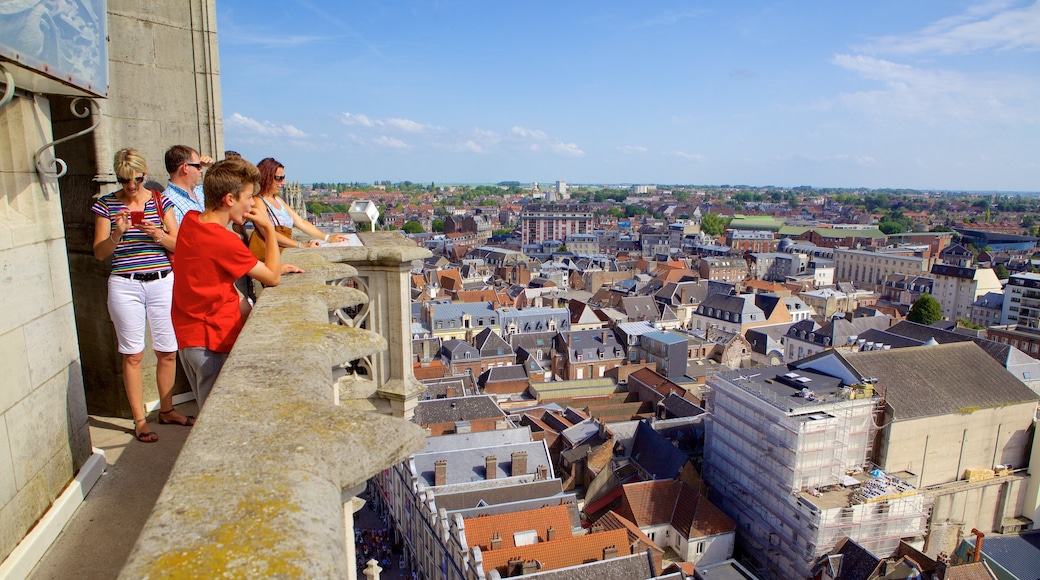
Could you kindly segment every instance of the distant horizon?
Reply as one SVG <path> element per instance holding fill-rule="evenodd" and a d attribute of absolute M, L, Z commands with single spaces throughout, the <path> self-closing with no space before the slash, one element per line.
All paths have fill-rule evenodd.
<path fill-rule="evenodd" d="M 815 190 L 829 189 L 878 191 L 883 190 L 910 190 L 918 193 L 992 195 L 1040 196 L 1040 190 L 1032 191 L 978 190 L 934 188 L 928 189 L 904 187 L 825 186 L 800 185 L 792 186 L 779 185 L 719 184 L 669 183 L 625 182 L 598 182 L 580 183 L 567 181 L 567 188 L 626 188 L 643 185 L 653 187 L 722 188 L 720 187 L 757 189 L 774 188 L 790 190 L 801 187 L 809 187 Z M 491 182 L 438 181 L 434 180 L 422 181 L 405 179 L 392 181 L 393 185 L 407 181 L 414 184 L 424 185 L 433 182 L 437 187 L 446 186 L 498 186 L 501 182 L 514 180 L 502 180 Z M 363 186 L 372 187 L 376 183 L 355 180 L 340 181 L 315 180 L 311 181 L 291 180 L 302 185 L 313 186 L 314 183 L 359 183 Z M 543 192 L 550 186 L 555 186 L 556 181 L 519 181 L 518 187 L 527 188 L 537 183 Z"/>
<path fill-rule="evenodd" d="M 222 0 L 216 4 L 225 146 L 250 159 L 277 158 L 291 180 L 314 182 L 334 173 L 346 181 L 380 181 L 411 173 L 426 182 L 495 183 L 494 175 L 550 176 L 576 183 L 707 183 L 854 184 L 828 187 L 935 191 L 1034 192 L 1040 184 L 1040 0 L 995 0 L 790 4 L 753 0 L 739 2 L 662 0 L 652 3 L 576 0 L 572 2 L 371 2 Z"/>

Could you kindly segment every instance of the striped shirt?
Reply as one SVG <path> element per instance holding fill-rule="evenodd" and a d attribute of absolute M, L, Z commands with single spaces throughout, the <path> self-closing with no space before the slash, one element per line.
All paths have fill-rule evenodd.
<path fill-rule="evenodd" d="M 113 254 L 112 265 L 112 273 L 152 272 L 171 269 L 171 265 L 165 249 L 151 237 L 135 226 L 131 226 L 120 239 Z M 107 194 L 97 199 L 91 209 L 93 213 L 110 220 L 112 231 L 116 230 L 115 217 L 120 211 L 129 209 L 113 194 Z M 154 202 L 154 197 L 150 196 L 146 201 L 144 207 L 144 219 L 160 227 L 162 222 Z M 161 195 L 163 215 L 173 207 L 172 201 Z"/>

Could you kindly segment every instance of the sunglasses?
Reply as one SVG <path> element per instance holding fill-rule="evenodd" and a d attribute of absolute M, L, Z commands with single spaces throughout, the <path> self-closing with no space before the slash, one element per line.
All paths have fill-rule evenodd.
<path fill-rule="evenodd" d="M 187 163 L 187 162 L 183 164 L 201 170 L 203 164 L 199 163 Z"/>
<path fill-rule="evenodd" d="M 285 175 L 276 175 L 272 177 L 278 181 L 285 181 L 286 177 Z"/>
<path fill-rule="evenodd" d="M 127 184 L 131 182 L 130 178 L 117 177 L 117 182 L 121 184 Z M 141 175 L 143 176 L 138 176 L 132 179 L 137 182 L 135 183 L 141 184 L 145 180 L 145 176 Z"/>

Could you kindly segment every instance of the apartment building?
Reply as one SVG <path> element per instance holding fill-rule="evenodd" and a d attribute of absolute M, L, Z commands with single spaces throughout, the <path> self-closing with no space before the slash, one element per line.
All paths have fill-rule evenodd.
<path fill-rule="evenodd" d="M 931 277 L 934 281 L 932 295 L 939 301 L 945 319 L 953 321 L 959 319 L 970 320 L 972 313 L 972 306 L 979 297 L 991 292 L 999 292 L 1002 287 L 993 269 L 989 268 L 973 267 L 950 264 L 934 264 L 931 270 Z"/>
<path fill-rule="evenodd" d="M 539 244 L 549 241 L 557 241 L 562 243 L 571 234 L 591 234 L 594 221 L 594 215 L 590 207 L 585 204 L 543 204 L 539 203 L 526 205 L 521 214 L 521 232 L 523 245 Z"/>
<path fill-rule="evenodd" d="M 870 251 L 838 248 L 834 250 L 834 264 L 836 281 L 852 281 L 857 287 L 877 290 L 882 286 L 886 277 L 895 274 L 902 274 L 910 276 L 918 276 L 927 275 L 932 264 L 932 259 L 907 254 L 881 251 L 874 252 Z"/>
<path fill-rule="evenodd" d="M 1004 290 L 1004 298 L 1000 321 L 1001 325 L 1015 325 L 1019 324 L 1035 327 L 1040 319 L 1040 274 L 1034 273 L 1017 273 L 1010 276 Z"/>

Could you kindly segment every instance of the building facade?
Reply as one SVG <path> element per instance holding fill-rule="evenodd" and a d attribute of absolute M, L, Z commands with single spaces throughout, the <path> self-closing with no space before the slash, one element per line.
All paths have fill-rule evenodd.
<path fill-rule="evenodd" d="M 521 215 L 521 232 L 523 245 L 540 244 L 549 241 L 563 242 L 570 234 L 587 234 L 592 232 L 594 220 L 594 215 L 589 206 L 584 204 L 528 204 L 524 209 Z"/>
<path fill-rule="evenodd" d="M 886 277 L 895 274 L 902 274 L 910 276 L 920 276 L 928 274 L 932 262 L 929 258 L 886 252 L 876 252 L 837 248 L 834 252 L 835 277 L 837 281 L 852 281 L 858 287 L 874 290 L 882 286 Z"/>

